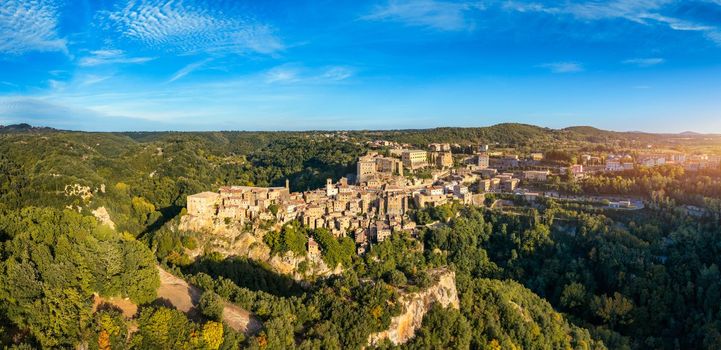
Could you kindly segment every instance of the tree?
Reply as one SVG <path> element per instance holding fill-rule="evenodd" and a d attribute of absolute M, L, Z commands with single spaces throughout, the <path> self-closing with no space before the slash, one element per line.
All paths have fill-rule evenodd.
<path fill-rule="evenodd" d="M 397 287 L 404 286 L 407 284 L 407 279 L 404 273 L 402 272 L 397 270 L 393 270 L 386 273 L 385 278 L 386 282 L 392 285 Z"/>
<path fill-rule="evenodd" d="M 102 330 L 99 335 L 98 340 L 98 348 L 101 350 L 111 350 L 111 346 L 110 337 L 107 331 L 103 330 Z"/>
<path fill-rule="evenodd" d="M 619 324 L 627 325 L 631 323 L 630 313 L 633 308 L 633 302 L 618 292 L 614 292 L 612 297 L 605 296 L 595 297 L 591 306 L 597 316 L 612 327 L 614 327 Z"/>
<path fill-rule="evenodd" d="M 199 306 L 201 313 L 207 317 L 212 320 L 218 321 L 222 320 L 223 316 L 224 306 L 225 308 L 224 301 L 218 295 L 211 291 L 204 291 L 199 301 Z"/>
<path fill-rule="evenodd" d="M 423 319 L 422 327 L 416 333 L 414 338 L 408 346 L 409 349 L 469 349 L 471 340 L 471 329 L 466 319 L 458 310 L 451 308 L 443 308 L 438 304 L 434 304 L 426 314 Z"/>
<path fill-rule="evenodd" d="M 72 211 L 47 208 L 28 208 L 11 212 L 0 219 L 0 227 L 13 238 L 4 244 L 4 256 L 8 257 L 0 263 L 0 300 L 7 309 L 10 320 L 28 329 L 43 347 L 73 346 L 91 327 L 90 303 L 93 293 L 128 296 L 137 302 L 144 303 L 154 299 L 159 280 L 154 259 L 147 247 L 131 238 L 127 239 L 106 227 L 99 228 L 96 219 Z"/>
<path fill-rule="evenodd" d="M 562 293 L 560 301 L 563 306 L 569 309 L 575 309 L 580 308 L 586 305 L 586 300 L 587 296 L 585 287 L 579 283 L 575 282 L 565 286 Z"/>
<path fill-rule="evenodd" d="M 224 331 L 222 323 L 210 321 L 203 325 L 202 336 L 203 341 L 209 350 L 218 350 L 223 343 L 224 337 Z"/>
<path fill-rule="evenodd" d="M 142 311 L 138 321 L 139 328 L 138 333 L 133 339 L 133 343 L 141 348 L 148 349 L 175 349 L 188 348 L 191 342 L 191 336 L 194 331 L 193 325 L 182 312 L 164 307 L 158 308 L 147 308 Z"/>

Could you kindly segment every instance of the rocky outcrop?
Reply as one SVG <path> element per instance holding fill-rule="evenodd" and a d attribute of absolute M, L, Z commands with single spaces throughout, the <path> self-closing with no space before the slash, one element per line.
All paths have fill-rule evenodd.
<path fill-rule="evenodd" d="M 420 292 L 404 294 L 399 298 L 399 302 L 404 306 L 404 312 L 400 315 L 392 318 L 389 330 L 369 335 L 369 345 L 376 345 L 386 339 L 395 345 L 403 344 L 415 336 L 415 331 L 421 327 L 423 318 L 433 304 L 438 303 L 444 307 L 448 307 L 459 308 L 459 301 L 455 282 L 455 272 L 445 269 L 439 269 L 430 273 L 437 279 L 437 283 Z"/>
<path fill-rule="evenodd" d="M 108 226 L 112 229 L 115 230 L 115 226 L 116 227 L 114 223 L 111 219 L 109 214 L 105 207 L 100 206 L 91 213 L 96 217 L 97 221 Z"/>
<path fill-rule="evenodd" d="M 309 277 L 325 277 L 342 273 L 342 268 L 340 264 L 333 270 L 319 257 L 305 256 L 298 256 L 290 251 L 282 255 L 275 255 L 267 261 L 274 271 L 278 273 L 291 276 L 294 280 L 299 281 L 305 280 Z M 300 265 L 304 265 L 303 269 Z"/>
<path fill-rule="evenodd" d="M 181 219 L 179 226 L 179 230 L 202 232 L 213 231 L 221 226 L 216 224 L 212 218 L 201 217 L 189 215 L 183 215 Z"/>
<path fill-rule="evenodd" d="M 248 232 L 238 225 L 227 225 L 214 219 L 185 215 L 181 219 L 178 229 L 182 231 L 190 231 L 202 233 L 203 247 L 199 247 L 196 253 L 187 255 L 194 256 L 204 251 L 211 251 L 219 253 L 227 257 L 234 256 L 245 257 L 253 260 L 267 263 L 275 273 L 289 276 L 297 281 L 304 281 L 318 277 L 325 277 L 342 273 L 342 268 L 339 264 L 335 269 L 330 267 L 319 257 L 313 257 L 308 255 L 300 256 L 290 252 L 280 255 L 271 255 L 271 250 L 263 241 L 264 231 L 258 230 Z"/>

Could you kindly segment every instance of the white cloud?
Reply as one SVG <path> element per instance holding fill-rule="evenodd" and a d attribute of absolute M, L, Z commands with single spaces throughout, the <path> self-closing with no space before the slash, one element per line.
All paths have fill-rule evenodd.
<path fill-rule="evenodd" d="M 595 1 L 571 2 L 563 2 L 556 6 L 537 3 L 529 3 L 517 1 L 507 1 L 503 7 L 507 10 L 521 12 L 540 12 L 555 15 L 570 15 L 580 20 L 593 21 L 609 19 L 623 19 L 643 25 L 663 25 L 673 30 L 680 31 L 686 31 L 703 32 L 707 38 L 721 45 L 721 40 L 716 40 L 714 34 L 719 32 L 719 27 L 700 23 L 666 14 L 667 6 L 682 3 L 678 0 L 623 0 Z M 718 0 L 712 0 L 712 3 L 721 4 Z"/>
<path fill-rule="evenodd" d="M 479 2 L 450 2 L 431 0 L 389 0 L 387 4 L 376 8 L 372 13 L 361 18 L 367 20 L 399 21 L 409 25 L 427 27 L 440 30 L 449 31 L 470 30 L 475 26 L 474 21 L 468 17 L 468 13 L 474 10 L 481 10 L 485 7 Z"/>
<path fill-rule="evenodd" d="M 706 37 L 710 40 L 721 46 L 721 30 L 713 30 L 715 31 L 710 31 L 706 32 Z"/>
<path fill-rule="evenodd" d="M 60 90 L 64 88 L 67 84 L 66 82 L 58 80 L 53 79 L 49 79 L 51 80 L 48 80 L 48 86 L 53 90 Z"/>
<path fill-rule="evenodd" d="M 168 82 L 173 82 L 186 76 L 204 65 L 210 61 L 212 59 L 207 59 L 193 63 L 187 65 L 178 71 L 170 78 Z"/>
<path fill-rule="evenodd" d="M 353 74 L 352 70 L 345 67 L 338 66 L 334 67 L 330 67 L 322 74 L 321 78 L 327 80 L 332 80 L 337 81 L 344 80 L 350 78 Z"/>
<path fill-rule="evenodd" d="M 573 73 L 582 72 L 584 69 L 582 65 L 574 62 L 557 62 L 553 63 L 547 63 L 538 66 L 540 67 L 549 69 L 552 73 Z"/>
<path fill-rule="evenodd" d="M 269 54 L 282 50 L 284 46 L 271 27 L 236 13 L 226 13 L 221 10 L 195 5 L 186 6 L 182 1 L 164 0 L 146 0 L 142 1 L 129 1 L 125 7 L 106 14 L 113 28 L 127 37 L 141 42 L 153 48 L 184 52 L 246 53 L 251 52 Z"/>
<path fill-rule="evenodd" d="M 143 118 L 138 118 L 106 113 L 99 108 L 78 107 L 76 104 L 59 101 L 46 97 L 6 96 L 0 96 L 0 115 L 4 123 L 19 123 L 23 122 L 38 126 L 49 126 L 62 129 L 98 131 L 119 130 L 171 130 L 174 124 L 166 120 L 155 120 Z"/>
<path fill-rule="evenodd" d="M 113 76 L 102 76 L 90 74 L 82 77 L 79 79 L 79 83 L 83 86 L 87 86 L 97 84 L 107 80 L 111 78 Z"/>
<path fill-rule="evenodd" d="M 143 63 L 156 59 L 153 57 L 128 57 L 122 50 L 106 49 L 102 50 L 91 51 L 89 56 L 84 57 L 80 59 L 79 64 L 81 66 L 94 66 L 108 64 L 134 64 Z"/>
<path fill-rule="evenodd" d="M 666 59 L 660 58 L 634 58 L 632 59 L 628 59 L 623 61 L 624 64 L 635 65 L 641 67 L 648 67 L 664 63 Z"/>
<path fill-rule="evenodd" d="M 299 69 L 287 66 L 280 66 L 272 69 L 265 73 L 265 81 L 268 83 L 285 83 L 294 82 L 299 80 Z"/>
<path fill-rule="evenodd" d="M 66 40 L 59 37 L 57 26 L 57 7 L 53 0 L 3 0 L 0 6 L 0 53 L 4 53 L 18 55 L 33 51 L 50 52 L 60 52 L 67 53 Z"/>
<path fill-rule="evenodd" d="M 353 72 L 350 68 L 342 66 L 334 66 L 322 68 L 310 68 L 292 64 L 285 64 L 271 69 L 264 73 L 263 77 L 266 83 L 306 83 L 315 84 L 330 83 L 345 80 L 353 76 Z"/>

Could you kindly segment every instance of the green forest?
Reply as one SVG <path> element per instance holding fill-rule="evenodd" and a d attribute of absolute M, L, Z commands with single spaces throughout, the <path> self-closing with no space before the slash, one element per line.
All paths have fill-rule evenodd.
<path fill-rule="evenodd" d="M 36 129 L 0 133 L 0 346 L 5 348 L 168 349 L 359 349 L 367 346 L 370 334 L 388 329 L 392 317 L 401 314 L 400 294 L 422 290 L 435 283 L 432 271 L 443 268 L 455 272 L 460 308 L 431 307 L 412 341 L 399 347 L 411 349 L 719 349 L 721 342 L 721 174 L 717 168 L 691 174 L 673 166 L 636 170 L 578 180 L 557 177 L 547 187 L 568 194 L 635 194 L 649 204 L 639 211 L 612 211 L 592 206 L 540 198 L 534 204 L 506 210 L 452 204 L 413 211 L 420 224 L 437 221 L 442 224 L 422 228 L 416 237 L 397 233 L 359 257 L 350 237 L 335 238 L 325 230 L 307 230 L 294 223 L 263 237 L 273 254 L 302 253 L 310 236 L 321 245 L 325 263 L 344 266 L 343 274 L 301 283 L 273 272 L 265 264 L 242 257 L 225 257 L 209 250 L 195 259 L 185 252 L 198 246 L 198 233 L 177 230 L 187 195 L 227 185 L 283 186 L 287 178 L 293 191 L 314 189 L 355 171 L 355 159 L 367 151 L 365 142 L 381 138 L 418 145 L 430 142 L 487 143 L 531 149 L 551 144 L 568 146 L 571 152 L 596 147 L 625 147 L 649 141 L 653 135 L 616 133 L 584 128 L 553 130 L 529 126 L 503 125 L 492 128 L 347 132 L 341 137 L 318 132 L 292 133 L 235 132 L 183 133 L 86 133 Z M 159 284 L 158 265 L 202 290 L 198 313 L 185 315 L 155 295 Z M 223 322 L 223 305 L 226 301 L 253 313 L 263 325 L 257 333 L 244 335 Z M 138 304 L 138 313 L 129 317 L 113 305 L 97 302 L 114 298 Z M 105 207 L 113 224 L 97 219 L 93 211 Z M 377 348 L 395 348 L 387 340 Z M 689 141 L 681 147 L 693 147 L 697 141 Z M 701 208 L 691 214 L 687 206 Z"/>

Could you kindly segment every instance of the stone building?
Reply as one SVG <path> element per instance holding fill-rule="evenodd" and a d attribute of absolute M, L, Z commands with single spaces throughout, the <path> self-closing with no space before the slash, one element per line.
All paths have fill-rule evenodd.
<path fill-rule="evenodd" d="M 364 183 L 375 179 L 379 176 L 403 176 L 403 163 L 396 158 L 384 157 L 375 153 L 370 153 L 367 155 L 359 158 L 357 163 L 356 180 L 357 183 Z"/>
<path fill-rule="evenodd" d="M 479 153 L 477 154 L 476 155 L 476 164 L 474 165 L 477 165 L 479 169 L 485 169 L 489 167 L 489 159 L 490 159 L 487 153 Z"/>
<path fill-rule="evenodd" d="M 218 206 L 220 203 L 220 194 L 213 192 L 204 192 L 187 196 L 187 209 L 189 214 L 193 216 L 203 217 L 214 216 L 217 212 Z"/>
<path fill-rule="evenodd" d="M 313 237 L 309 237 L 308 240 L 307 247 L 308 255 L 311 257 L 319 257 L 320 255 L 320 249 L 318 244 L 314 239 Z"/>
<path fill-rule="evenodd" d="M 431 163 L 437 167 L 442 168 L 450 168 L 454 165 L 452 153 L 449 151 L 443 151 L 441 152 L 430 152 L 430 159 Z"/>
<path fill-rule="evenodd" d="M 426 151 L 420 150 L 404 150 L 402 154 L 402 161 L 404 166 L 409 169 L 413 170 L 423 168 L 427 166 L 428 164 L 427 160 L 428 156 Z"/>
<path fill-rule="evenodd" d="M 407 196 L 400 194 L 390 194 L 385 197 L 385 209 L 387 215 L 395 215 L 400 216 L 404 215 L 407 209 Z"/>
<path fill-rule="evenodd" d="M 508 178 L 510 179 L 505 179 L 501 180 L 501 189 L 506 192 L 510 192 L 514 191 L 517 187 L 520 180 L 515 178 Z"/>
<path fill-rule="evenodd" d="M 532 170 L 528 171 L 524 171 L 523 173 L 524 177 L 524 180 L 528 181 L 545 182 L 550 174 L 551 173 L 547 170 L 543 171 L 537 171 Z"/>

